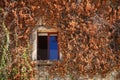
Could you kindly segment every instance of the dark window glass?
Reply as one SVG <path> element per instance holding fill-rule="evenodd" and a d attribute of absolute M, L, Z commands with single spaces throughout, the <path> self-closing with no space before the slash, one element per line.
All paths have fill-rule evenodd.
<path fill-rule="evenodd" d="M 47 51 L 48 53 L 48 47 L 47 36 L 38 36 L 37 43 L 37 59 L 40 60 L 47 60 L 48 58 Z"/>

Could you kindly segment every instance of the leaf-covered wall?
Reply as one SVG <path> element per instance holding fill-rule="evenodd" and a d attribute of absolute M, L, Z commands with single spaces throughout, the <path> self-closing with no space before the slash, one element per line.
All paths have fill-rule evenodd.
<path fill-rule="evenodd" d="M 102 75 L 110 71 L 120 69 L 120 50 L 120 35 L 119 37 L 120 29 L 120 1 L 118 0 L 13 0 L 9 1 L 5 0 L 0 2 L 0 7 L 4 9 L 1 12 L 1 14 L 6 14 L 7 12 L 7 15 L 5 15 L 4 20 L 8 30 L 10 31 L 10 39 L 12 43 L 10 45 L 15 47 L 11 47 L 10 50 L 14 52 L 14 48 L 18 49 L 21 47 L 26 47 L 26 46 L 29 42 L 29 37 L 31 34 L 31 32 L 38 20 L 41 19 L 44 26 L 47 26 L 57 28 L 59 31 L 59 45 L 63 56 L 63 60 L 61 61 L 56 62 L 54 66 L 51 66 L 49 71 L 53 73 L 53 74 L 58 73 L 62 75 L 66 74 L 79 75 L 87 75 L 92 76 L 98 73 Z M 16 54 L 19 54 L 19 51 L 17 51 Z"/>

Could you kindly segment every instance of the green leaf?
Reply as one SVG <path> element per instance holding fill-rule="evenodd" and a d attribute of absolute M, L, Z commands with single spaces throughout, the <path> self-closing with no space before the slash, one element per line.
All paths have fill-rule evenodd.
<path fill-rule="evenodd" d="M 4 9 L 0 7 L 0 11 Z"/>

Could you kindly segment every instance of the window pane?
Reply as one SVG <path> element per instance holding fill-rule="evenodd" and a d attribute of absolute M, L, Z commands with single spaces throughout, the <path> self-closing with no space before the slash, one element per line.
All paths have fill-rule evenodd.
<path fill-rule="evenodd" d="M 40 60 L 47 60 L 48 58 L 47 54 L 48 50 L 48 46 L 46 45 L 48 45 L 47 40 L 47 36 L 38 36 L 37 43 L 37 59 Z"/>
<path fill-rule="evenodd" d="M 57 36 L 53 36 L 53 35 L 49 37 L 49 59 L 52 60 L 58 60 L 58 47 Z"/>

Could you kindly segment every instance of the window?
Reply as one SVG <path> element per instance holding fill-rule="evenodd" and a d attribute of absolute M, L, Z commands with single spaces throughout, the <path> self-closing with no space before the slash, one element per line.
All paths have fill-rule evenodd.
<path fill-rule="evenodd" d="M 58 60 L 59 58 L 58 42 L 58 33 L 56 32 L 38 32 L 37 35 L 37 60 Z"/>
<path fill-rule="evenodd" d="M 47 28 L 43 26 L 39 26 L 35 28 L 34 28 L 32 32 L 31 38 L 30 42 L 31 40 L 32 46 L 32 52 L 31 57 L 33 61 L 37 61 L 39 65 L 44 65 L 42 64 L 48 65 L 54 63 L 54 61 L 58 60 L 62 60 L 62 55 L 61 51 L 59 47 L 58 40 L 58 30 L 55 28 Z"/>

